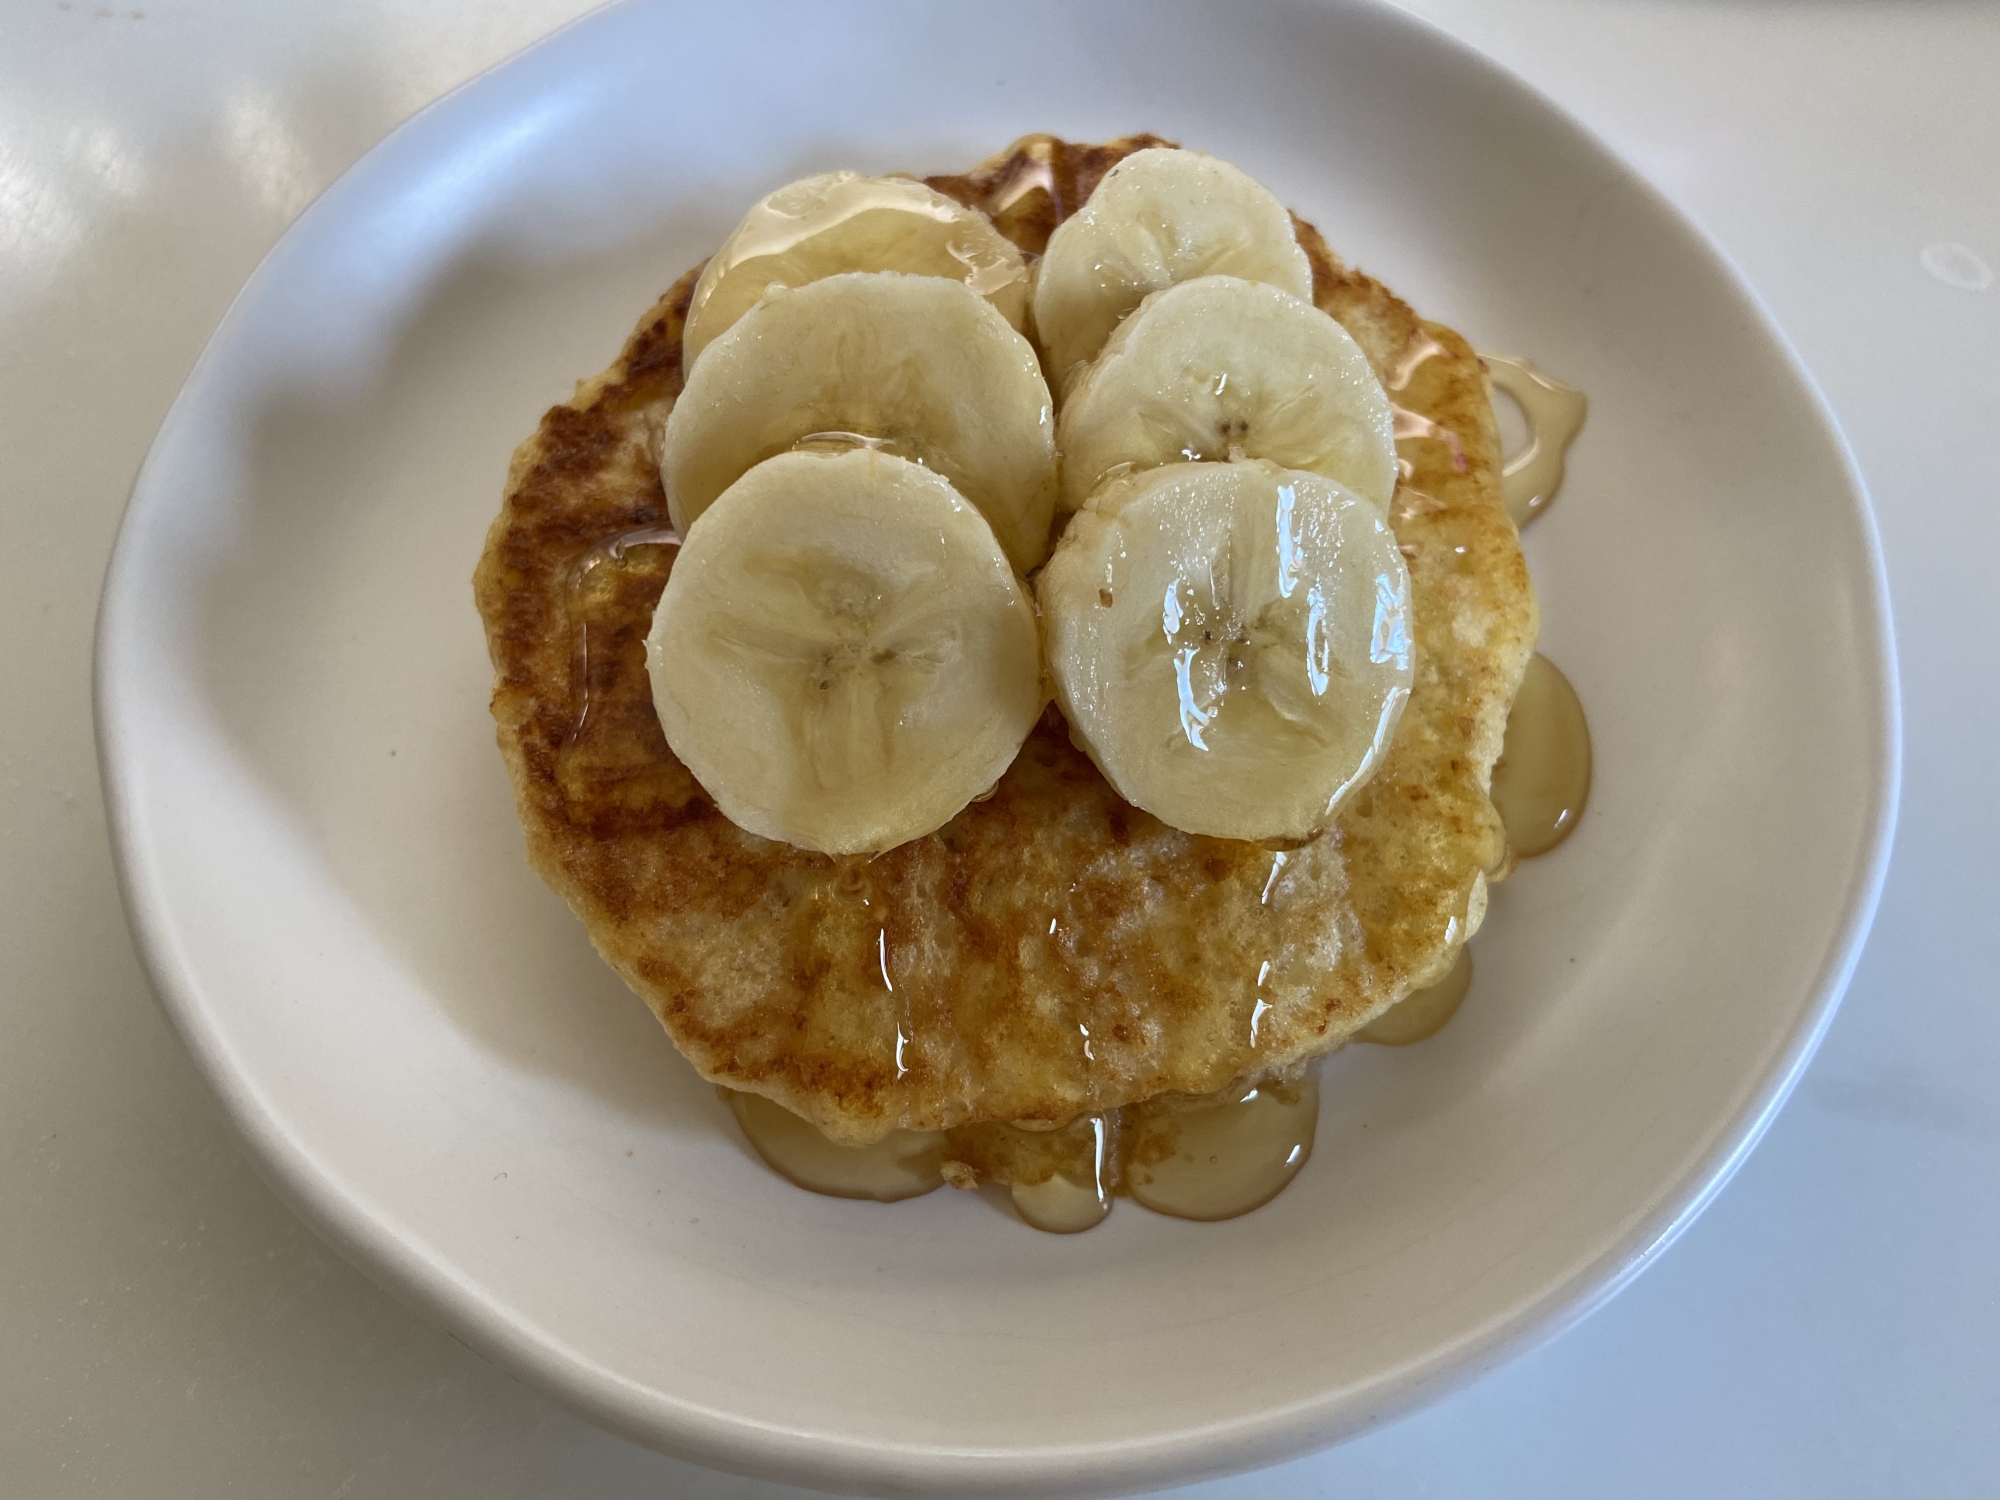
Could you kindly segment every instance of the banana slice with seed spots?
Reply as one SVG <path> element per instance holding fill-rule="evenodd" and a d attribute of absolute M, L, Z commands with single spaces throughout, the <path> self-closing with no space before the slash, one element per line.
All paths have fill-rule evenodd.
<path fill-rule="evenodd" d="M 1263 186 L 1231 164 L 1195 151 L 1150 147 L 1125 157 L 1106 174 L 1081 210 L 1058 226 L 1051 236 L 1037 276 L 1032 305 L 1036 331 L 1048 356 L 1048 372 L 1060 385 L 1074 366 L 1095 357 L 1119 322 L 1150 293 L 1207 274 L 1224 274 L 1271 284 L 1306 299 L 1311 296 L 1312 272 L 1285 207 Z"/>
<path fill-rule="evenodd" d="M 1359 345 L 1335 319 L 1311 304 L 1275 287 L 1234 277 L 1207 275 L 1152 294 L 1119 328 L 1101 354 L 1069 391 L 1057 425 L 1065 508 L 1074 509 L 1113 471 L 1184 461 L 1225 460 L 1236 454 L 1322 474 L 1386 508 L 1396 483 L 1393 412 L 1386 393 Z"/>
<path fill-rule="evenodd" d="M 711 343 L 691 370 L 660 435 L 661 474 L 673 523 L 690 538 L 712 502 L 752 466 L 816 434 L 858 434 L 939 472 L 986 517 L 1015 567 L 1026 573 L 1044 559 L 1057 486 L 1052 402 L 1033 348 L 987 300 L 957 280 L 883 272 L 839 274 L 768 296 Z"/>
<path fill-rule="evenodd" d="M 655 708 L 672 750 L 735 824 L 755 834 L 830 854 L 877 852 L 931 832 L 999 780 L 1044 706 L 1035 609 L 985 520 L 941 475 L 890 454 L 863 450 L 785 453 L 749 469 L 688 532 L 655 613 L 646 648 Z"/>
<path fill-rule="evenodd" d="M 1057 700 L 1091 757 L 1122 797 L 1185 832 L 1251 840 L 1307 838 L 1324 828 L 1385 753 L 1411 688 L 1413 652 L 1408 575 L 1380 507 L 1322 475 L 1259 461 L 1168 465 L 1112 480 L 1072 520 L 1037 583 Z"/>

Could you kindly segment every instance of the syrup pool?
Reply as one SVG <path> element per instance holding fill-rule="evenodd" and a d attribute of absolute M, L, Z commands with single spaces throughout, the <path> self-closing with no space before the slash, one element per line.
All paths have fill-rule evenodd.
<path fill-rule="evenodd" d="M 1492 773 L 1491 798 L 1505 825 L 1510 852 L 1518 858 L 1533 857 L 1553 849 L 1571 834 L 1582 816 L 1591 785 L 1592 753 L 1588 725 L 1580 700 L 1566 677 L 1547 657 L 1537 654 L 1531 659 L 1508 720 L 1502 754 Z"/>
<path fill-rule="evenodd" d="M 1116 1188 L 1116 1161 L 1113 1151 L 1118 1121 L 1114 1117 L 1098 1116 L 1091 1120 L 1092 1148 L 1084 1174 L 1075 1175 L 1059 1170 L 1040 1183 L 1013 1185 L 1009 1192 L 1018 1215 L 1033 1227 L 1052 1233 L 1076 1233 L 1097 1226 L 1111 1211 Z"/>
<path fill-rule="evenodd" d="M 1488 353 L 1480 354 L 1491 385 L 1505 392 L 1520 408 L 1530 430 L 1527 445 L 1506 460 L 1502 474 L 1502 496 L 1517 526 L 1525 526 L 1552 501 L 1563 479 L 1566 451 L 1580 430 L 1587 412 L 1587 399 L 1581 391 L 1553 379 L 1525 360 Z"/>
<path fill-rule="evenodd" d="M 1127 1189 L 1134 1201 L 1156 1212 L 1189 1220 L 1214 1221 L 1237 1217 L 1264 1205 L 1286 1188 L 1311 1155 L 1318 1116 L 1318 1071 L 1311 1065 L 1295 1079 L 1261 1083 L 1208 1098 L 1180 1103 L 1156 1125 L 1157 1135 L 1141 1128 L 1128 1169 Z M 1166 1147 L 1154 1160 L 1145 1147 L 1149 1136 Z"/>
<path fill-rule="evenodd" d="M 1472 961 L 1469 948 L 1462 948 L 1452 966 L 1443 979 L 1432 985 L 1413 992 L 1355 1034 L 1355 1041 L 1388 1046 L 1407 1046 L 1424 1040 L 1435 1034 L 1456 1015 L 1469 989 L 1472 977 Z"/>
<path fill-rule="evenodd" d="M 817 1127 L 778 1104 L 759 1095 L 730 1091 L 727 1096 L 730 1108 L 747 1139 L 771 1168 L 801 1188 L 829 1196 L 892 1202 L 925 1194 L 943 1185 L 944 1136 L 939 1132 L 895 1131 L 880 1142 L 859 1148 L 830 1141 Z"/>

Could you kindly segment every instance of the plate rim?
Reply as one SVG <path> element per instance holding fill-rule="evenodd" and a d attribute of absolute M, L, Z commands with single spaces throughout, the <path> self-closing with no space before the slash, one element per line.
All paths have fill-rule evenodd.
<path fill-rule="evenodd" d="M 1429 1404 L 1564 1333 L 1609 1301 L 1663 1254 L 1727 1186 L 1783 1108 L 1832 1023 L 1865 946 L 1890 864 L 1901 791 L 1903 728 L 1892 600 L 1878 523 L 1862 470 L 1823 390 L 1754 284 L 1708 229 L 1594 130 L 1536 84 L 1439 24 L 1387 0 L 1333 0 L 1323 8 L 1365 13 L 1527 97 L 1711 257 L 1739 306 L 1786 364 L 1839 467 L 1865 556 L 1867 655 L 1855 663 L 1864 684 L 1874 756 L 1865 829 L 1820 968 L 1782 1045 L 1735 1113 L 1713 1129 L 1711 1146 L 1658 1194 L 1657 1207 L 1579 1268 L 1494 1321 L 1382 1378 L 1364 1410 L 1339 1394 L 1316 1393 L 1252 1416 L 1109 1442 L 1030 1447 L 896 1445 L 780 1426 L 710 1408 L 638 1385 L 568 1347 L 553 1331 L 531 1326 L 367 1210 L 283 1126 L 255 1080 L 239 1066 L 208 1012 L 199 975 L 179 950 L 170 902 L 144 872 L 135 830 L 139 752 L 124 725 L 118 687 L 143 563 L 143 522 L 164 500 L 155 494 L 173 440 L 190 421 L 247 306 L 320 222 L 449 121 L 464 96 L 615 14 L 673 0 L 610 0 L 547 33 L 435 98 L 364 151 L 280 233 L 224 311 L 162 421 L 132 484 L 100 591 L 91 661 L 95 741 L 117 885 L 141 966 L 170 1021 L 265 1183 L 345 1259 L 392 1296 L 585 1418 L 641 1444 L 718 1469 L 804 1485 L 1001 1495 L 1123 1493 L 1262 1467 L 1342 1441 Z"/>

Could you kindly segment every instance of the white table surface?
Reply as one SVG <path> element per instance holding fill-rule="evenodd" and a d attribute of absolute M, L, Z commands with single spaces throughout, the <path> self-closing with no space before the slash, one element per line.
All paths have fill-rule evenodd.
<path fill-rule="evenodd" d="M 1902 823 L 1880 918 L 1840 1018 L 1797 1095 L 1733 1187 L 1640 1283 L 1579 1329 L 1427 1411 L 1338 1451 L 1184 1493 L 1190 1497 L 2000 1494 L 2000 801 L 1992 792 L 2000 731 L 2000 468 L 2000 284 L 1977 289 L 1979 264 L 2000 269 L 2000 6 L 1834 0 L 1421 0 L 1414 6 L 1511 66 L 1596 129 L 1704 224 L 1760 289 L 1827 391 L 1868 476 L 1889 558 L 1902 664 L 1907 747 Z M 798 1493 L 698 1471 L 597 1432 L 426 1325 L 329 1252 L 260 1185 L 140 977 L 117 901 L 97 788 L 87 690 L 93 609 L 126 491 L 159 421 L 224 306 L 292 216 L 395 123 L 442 91 L 588 7 L 579 0 L 120 0 L 0 2 L 0 1213 L 0 1493 L 42 1496 L 780 1496 Z"/>

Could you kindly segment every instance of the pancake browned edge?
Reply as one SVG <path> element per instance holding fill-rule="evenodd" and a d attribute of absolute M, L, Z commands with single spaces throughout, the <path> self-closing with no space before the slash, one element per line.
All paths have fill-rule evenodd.
<path fill-rule="evenodd" d="M 551 411 L 517 451 L 474 583 L 497 679 L 491 705 L 534 866 L 584 922 L 600 952 L 655 1012 L 677 1046 L 710 1081 L 771 1096 L 839 1140 L 865 1144 L 894 1128 L 945 1129 L 973 1174 L 1018 1177 L 1006 1154 L 1026 1137 L 981 1122 L 1016 1122 L 1042 1133 L 1089 1113 L 1162 1096 L 1207 1094 L 1246 1077 L 1274 1075 L 1327 1051 L 1412 989 L 1438 978 L 1484 914 L 1485 875 L 1504 858 L 1503 831 L 1487 794 L 1508 711 L 1536 639 L 1537 611 L 1515 529 L 1500 500 L 1498 437 L 1478 358 L 1455 331 L 1422 320 L 1374 279 L 1342 265 L 1303 220 L 1317 303 L 1356 336 L 1397 404 L 1403 476 L 1391 517 L 1411 574 L 1417 651 L 1415 686 L 1388 756 L 1326 834 L 1291 850 L 1182 834 L 1119 799 L 1049 710 L 998 787 L 935 833 L 873 858 L 836 859 L 757 838 L 731 824 L 669 750 L 652 707 L 643 644 L 675 550 L 644 538 L 667 514 L 649 439 L 682 386 L 680 334 L 697 267 L 649 310 L 613 365 Z M 1031 255 L 1119 157 L 1159 139 L 1141 136 L 1092 147 L 1032 136 L 965 176 L 928 178 L 938 190 L 979 208 Z"/>

